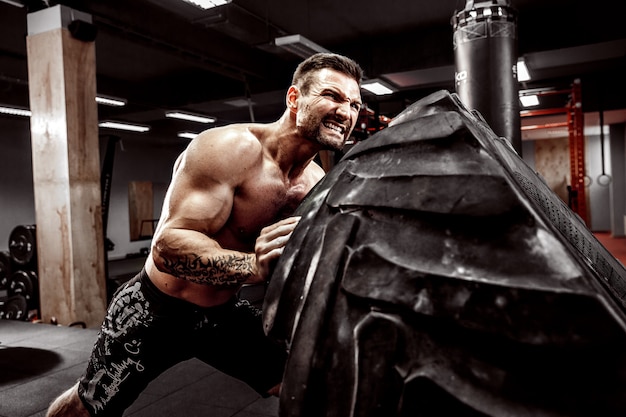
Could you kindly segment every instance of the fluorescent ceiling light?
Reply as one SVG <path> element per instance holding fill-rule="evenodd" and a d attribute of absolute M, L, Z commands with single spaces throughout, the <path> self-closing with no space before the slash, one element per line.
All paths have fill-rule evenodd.
<path fill-rule="evenodd" d="M 381 95 L 392 94 L 393 92 L 392 90 L 378 82 L 373 82 L 375 83 L 366 84 L 362 84 L 362 88 L 367 90 L 377 95 Z"/>
<path fill-rule="evenodd" d="M 182 0 L 185 2 L 201 8 L 206 10 L 212 8 L 230 3 L 233 0 Z"/>
<path fill-rule="evenodd" d="M 124 99 L 115 98 L 106 96 L 99 95 L 101 96 L 96 96 L 96 102 L 100 104 L 119 107 L 127 105 L 127 101 Z"/>
<path fill-rule="evenodd" d="M 391 94 L 395 91 L 386 84 L 379 80 L 370 80 L 362 83 L 361 88 L 362 88 L 376 95 L 386 95 Z"/>
<path fill-rule="evenodd" d="M 520 101 L 524 107 L 530 107 L 539 105 L 538 95 L 524 95 L 519 97 Z"/>
<path fill-rule="evenodd" d="M 24 4 L 18 1 L 8 0 L 0 0 L 0 1 L 20 8 L 24 7 Z"/>
<path fill-rule="evenodd" d="M 198 136 L 198 133 L 188 132 L 179 132 L 177 135 L 178 137 L 188 139 L 193 139 Z"/>
<path fill-rule="evenodd" d="M 317 53 L 328 53 L 330 51 L 304 37 L 298 34 L 291 35 L 275 38 L 275 45 L 305 59 Z"/>
<path fill-rule="evenodd" d="M 150 126 L 145 126 L 126 123 L 110 121 L 100 122 L 99 126 L 103 128 L 107 128 L 125 130 L 137 132 L 142 132 L 140 133 L 146 132 L 150 130 Z"/>
<path fill-rule="evenodd" d="M 26 109 L 17 108 L 4 106 L 0 106 L 0 113 L 4 114 L 13 115 L 17 116 L 30 117 L 32 113 L 30 110 Z"/>
<path fill-rule="evenodd" d="M 194 114 L 184 112 L 174 111 L 169 111 L 165 113 L 166 117 L 170 118 L 174 118 L 191 121 L 202 123 L 213 123 L 217 120 L 215 118 Z"/>
<path fill-rule="evenodd" d="M 520 59 L 519 61 L 518 59 L 517 65 L 518 81 L 521 82 L 529 81 L 531 78 L 529 71 L 525 63 L 524 59 Z"/>

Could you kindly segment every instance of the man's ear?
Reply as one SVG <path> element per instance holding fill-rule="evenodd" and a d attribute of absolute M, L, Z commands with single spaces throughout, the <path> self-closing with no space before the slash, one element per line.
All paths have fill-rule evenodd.
<path fill-rule="evenodd" d="M 300 92 L 298 88 L 294 85 L 293 85 L 289 87 L 286 97 L 286 104 L 288 109 L 292 112 L 296 112 L 298 105 L 298 99 L 300 96 Z"/>

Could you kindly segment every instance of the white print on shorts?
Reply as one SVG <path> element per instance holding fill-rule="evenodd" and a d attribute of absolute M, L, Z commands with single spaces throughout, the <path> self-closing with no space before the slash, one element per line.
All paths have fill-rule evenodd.
<path fill-rule="evenodd" d="M 153 320 L 148 311 L 149 303 L 145 299 L 142 293 L 139 292 L 141 285 L 140 281 L 125 288 L 115 297 L 115 302 L 110 307 L 102 327 L 102 332 L 110 338 L 115 338 L 127 334 L 130 329 L 140 326 L 146 326 Z M 105 346 L 106 354 L 111 354 L 107 346 Z"/>
<path fill-rule="evenodd" d="M 107 336 L 103 351 L 99 353 L 103 355 L 111 355 L 109 338 L 115 338 L 129 334 L 131 329 L 141 326 L 146 326 L 153 320 L 148 311 L 149 305 L 140 290 L 142 284 L 138 282 L 121 290 L 110 307 L 101 329 L 102 333 Z M 144 368 L 140 360 L 132 358 L 140 352 L 140 341 L 134 339 L 124 343 L 124 349 L 129 355 L 125 358 L 121 358 L 121 362 L 111 362 L 109 369 L 103 368 L 98 370 L 88 385 L 85 397 L 92 407 L 96 410 L 102 410 L 111 399 L 119 390 L 121 383 L 133 372 L 143 372 Z M 100 399 L 96 393 L 97 387 L 104 391 Z"/>
<path fill-rule="evenodd" d="M 119 363 L 112 363 L 110 370 L 102 369 L 97 372 L 94 377 L 89 383 L 86 398 L 92 398 L 89 402 L 95 410 L 101 410 L 119 390 L 119 386 L 128 376 L 130 372 L 134 371 L 139 372 L 143 372 L 144 368 L 140 361 L 137 361 L 131 358 L 128 358 Z M 136 350 L 133 352 L 129 349 L 138 349 L 140 343 L 134 340 L 130 343 L 125 344 L 126 351 L 130 354 L 137 354 Z M 98 385 L 104 389 L 105 397 L 100 399 L 96 398 L 95 390 Z M 107 381 L 111 382 L 105 383 L 102 381 L 105 376 Z"/>

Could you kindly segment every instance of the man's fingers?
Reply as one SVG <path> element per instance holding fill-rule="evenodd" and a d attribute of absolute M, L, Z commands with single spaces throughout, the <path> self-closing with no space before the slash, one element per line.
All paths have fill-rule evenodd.
<path fill-rule="evenodd" d="M 287 229 L 293 230 L 302 217 L 298 216 L 294 216 L 282 220 L 277 222 L 262 229 L 261 234 L 268 234 L 274 231 L 279 230 Z"/>
<path fill-rule="evenodd" d="M 271 272 L 275 263 L 283 252 L 285 246 L 289 240 L 293 231 L 300 220 L 299 216 L 289 217 L 262 229 L 260 236 L 256 239 L 255 251 L 257 262 L 257 268 L 261 277 L 266 278 Z"/>
<path fill-rule="evenodd" d="M 281 248 L 285 246 L 291 236 L 293 229 L 289 229 L 277 228 L 272 231 L 268 234 L 264 234 L 259 237 L 256 242 L 255 249 L 256 255 L 267 253 L 277 248 Z"/>
<path fill-rule="evenodd" d="M 297 225 L 300 219 L 299 217 L 291 217 L 283 220 L 267 227 L 262 230 L 259 237 L 261 241 L 266 242 L 271 242 L 273 246 L 277 244 L 282 244 L 283 246 L 286 242 L 285 236 L 288 239 L 290 235 Z"/>

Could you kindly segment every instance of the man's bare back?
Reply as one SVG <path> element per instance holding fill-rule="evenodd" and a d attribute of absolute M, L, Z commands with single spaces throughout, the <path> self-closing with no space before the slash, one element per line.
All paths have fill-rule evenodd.
<path fill-rule="evenodd" d="M 231 298 L 244 283 L 256 283 L 256 273 L 250 273 L 250 278 L 243 281 L 236 277 L 225 277 L 212 273 L 210 264 L 204 269 L 205 275 L 191 279 L 184 279 L 163 270 L 174 270 L 187 275 L 193 264 L 203 257 L 201 250 L 207 243 L 207 237 L 213 239 L 223 250 L 222 261 L 227 262 L 242 262 L 232 251 L 255 253 L 255 242 L 264 226 L 286 219 L 267 233 L 288 235 L 297 223 L 297 219 L 288 218 L 305 196 L 325 173 L 316 163 L 308 163 L 304 169 L 288 171 L 279 165 L 279 152 L 293 154 L 295 150 L 277 140 L 277 124 L 261 125 L 249 124 L 229 126 L 210 130 L 197 139 L 181 156 L 175 167 L 172 182 L 164 203 L 164 208 L 155 236 L 155 247 L 160 248 L 147 259 L 146 268 L 148 275 L 158 288 L 167 294 L 204 307 L 221 304 Z M 167 265 L 160 253 L 167 253 L 169 260 L 180 249 L 161 244 L 164 238 L 171 242 L 172 233 L 181 233 L 182 246 L 197 244 L 196 259 L 183 258 L 176 266 Z M 211 283 L 215 279 L 233 280 L 227 286 L 223 281 Z"/>

